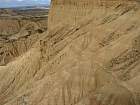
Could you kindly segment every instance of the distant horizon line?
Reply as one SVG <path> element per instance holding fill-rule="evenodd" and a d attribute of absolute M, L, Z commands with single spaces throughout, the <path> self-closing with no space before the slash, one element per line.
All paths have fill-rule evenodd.
<path fill-rule="evenodd" d="M 17 5 L 7 6 L 3 6 L 1 7 L 0 5 L 0 9 L 13 8 L 18 8 L 22 7 L 20 8 L 25 7 L 29 7 L 42 6 L 48 6 L 49 8 L 50 4 L 46 4 L 48 3 L 44 4 L 38 4 L 30 5 L 32 4 L 26 5 Z"/>

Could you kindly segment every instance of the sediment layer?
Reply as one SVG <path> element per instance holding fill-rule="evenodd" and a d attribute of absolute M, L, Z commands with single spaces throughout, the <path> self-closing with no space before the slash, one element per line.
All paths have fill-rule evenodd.
<path fill-rule="evenodd" d="M 140 14 L 140 3 L 133 1 L 104 1 L 104 5 L 102 5 L 102 1 L 97 2 L 96 9 L 94 6 L 93 0 L 53 0 L 49 16 L 48 32 L 44 33 L 36 43 L 25 53 L 17 58 L 12 62 L 9 63 L 5 66 L 0 66 L 0 103 L 3 105 L 22 105 L 20 104 L 31 105 L 108 105 L 112 104 L 119 105 L 140 105 L 140 99 L 139 95 L 140 89 L 139 81 L 140 73 L 140 34 L 140 20 L 139 22 Z"/>

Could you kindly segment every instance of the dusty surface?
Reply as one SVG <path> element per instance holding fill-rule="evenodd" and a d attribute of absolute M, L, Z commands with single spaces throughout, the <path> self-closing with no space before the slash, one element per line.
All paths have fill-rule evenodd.
<path fill-rule="evenodd" d="M 16 8 L 13 8 L 9 9 L 0 9 L 0 65 L 4 65 L 8 63 L 16 57 L 23 54 L 24 53 L 29 49 L 33 46 L 32 45 L 38 40 L 38 38 L 42 36 L 40 34 L 47 30 L 47 23 L 48 13 L 48 9 L 40 9 L 36 8 L 32 9 Z"/>
<path fill-rule="evenodd" d="M 133 0 L 86 0 L 52 0 L 52 3 L 49 15 L 48 26 L 48 31 L 41 34 L 42 36 L 28 51 L 7 64 L 7 65 L 0 67 L 0 104 L 3 105 L 140 105 L 140 33 L 140 2 Z"/>

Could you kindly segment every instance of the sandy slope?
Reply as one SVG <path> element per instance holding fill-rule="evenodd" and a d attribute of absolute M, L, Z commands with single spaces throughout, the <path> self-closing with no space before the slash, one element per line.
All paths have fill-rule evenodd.
<path fill-rule="evenodd" d="M 139 67 L 140 59 L 140 34 L 140 3 L 133 1 L 127 1 L 123 0 L 111 2 L 112 1 L 107 1 L 103 2 L 99 0 L 97 3 L 93 3 L 92 0 L 83 1 L 81 0 L 66 0 L 53 0 L 50 13 L 48 28 L 48 32 L 43 33 L 42 37 L 38 40 L 30 50 L 5 66 L 0 67 L 0 101 L 1 105 L 111 105 L 139 105 L 140 103 L 139 91 L 140 83 L 139 79 L 140 75 L 140 65 Z M 82 8 L 85 4 L 88 9 Z M 81 15 L 82 10 L 86 12 Z M 95 4 L 96 8 L 90 8 L 94 6 Z"/>

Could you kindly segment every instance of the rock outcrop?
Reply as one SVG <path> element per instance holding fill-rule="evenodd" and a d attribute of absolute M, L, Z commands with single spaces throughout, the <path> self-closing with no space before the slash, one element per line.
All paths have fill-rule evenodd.
<path fill-rule="evenodd" d="M 81 0 L 75 0 L 77 1 L 69 0 L 52 0 L 52 3 L 50 11 L 48 25 L 50 29 L 51 29 L 60 23 L 61 24 L 77 24 L 77 22 L 87 16 L 87 17 L 91 17 L 91 14 L 95 20 L 99 18 L 103 18 L 110 10 L 110 8 L 114 7 L 114 8 L 121 4 L 128 4 L 130 5 L 136 2 L 133 0 L 85 0 L 87 1 Z"/>
<path fill-rule="evenodd" d="M 74 105 L 140 105 L 140 80 L 139 82 L 140 74 L 140 37 L 140 20 L 139 22 L 140 14 L 140 5 L 138 1 L 131 0 L 114 0 L 110 1 L 104 0 L 85 0 L 53 0 L 52 3 L 49 17 L 48 28 L 48 32 L 44 33 L 40 39 L 26 52 L 5 66 L 0 66 L 0 101 L 1 105 Z"/>

